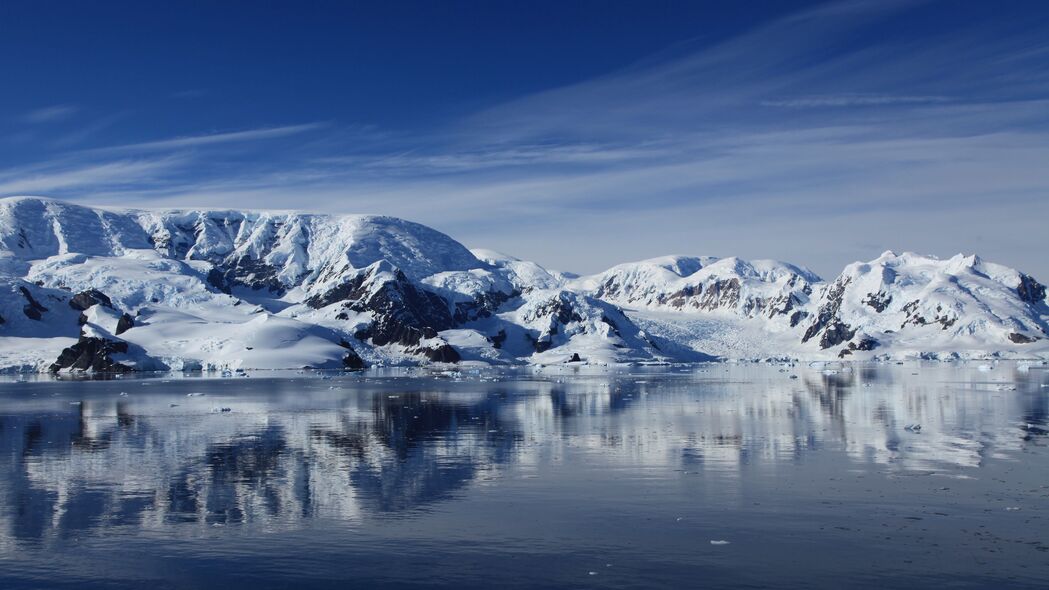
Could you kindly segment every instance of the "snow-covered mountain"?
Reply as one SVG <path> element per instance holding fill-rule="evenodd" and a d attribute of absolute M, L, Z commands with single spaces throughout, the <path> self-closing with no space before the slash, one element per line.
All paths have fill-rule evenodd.
<path fill-rule="evenodd" d="M 664 362 L 767 357 L 818 358 L 889 356 L 1049 357 L 1049 315 L 1045 287 L 1023 273 L 970 256 L 946 260 L 888 252 L 870 263 L 855 263 L 829 284 L 805 268 L 775 261 L 703 257 L 666 257 L 619 265 L 597 275 L 578 278 L 491 251 L 471 251 L 448 236 L 421 225 L 390 217 L 230 211 L 147 211 L 90 208 L 40 197 L 0 198 L 0 369 L 22 371 L 295 368 L 358 368 L 376 364 L 438 362 L 537 363 L 586 362 Z"/>

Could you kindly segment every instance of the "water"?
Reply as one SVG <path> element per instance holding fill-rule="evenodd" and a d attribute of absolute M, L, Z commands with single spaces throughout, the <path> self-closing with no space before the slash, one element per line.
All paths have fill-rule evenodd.
<path fill-rule="evenodd" d="M 225 379 L 171 378 L 77 382 L 0 383 L 0 587 L 257 588 L 282 587 L 626 588 L 655 587 L 1047 587 L 1049 569 L 1049 369 L 1002 363 L 989 372 L 972 365 L 910 364 L 827 371 L 821 368 L 715 364 L 687 368 L 510 370 L 452 377 L 419 370 L 358 375 L 296 374 Z"/>

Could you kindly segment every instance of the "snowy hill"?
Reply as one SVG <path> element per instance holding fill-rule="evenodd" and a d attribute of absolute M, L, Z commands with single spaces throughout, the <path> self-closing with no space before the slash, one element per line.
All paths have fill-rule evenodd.
<path fill-rule="evenodd" d="M 1020 272 L 970 256 L 944 260 L 890 252 L 869 263 L 851 265 L 830 284 L 800 266 L 774 261 L 672 256 L 619 265 L 597 275 L 578 278 L 488 250 L 471 251 L 444 234 L 421 225 L 389 217 L 268 212 L 98 209 L 42 198 L 0 198 L 0 368 L 9 371 L 111 371 L 187 369 L 358 368 L 371 365 L 440 362 L 529 363 L 594 362 L 666 362 L 769 357 L 811 358 L 1049 356 L 1049 310 L 1044 286 Z"/>
<path fill-rule="evenodd" d="M 956 256 L 946 261 L 905 252 L 900 256 L 890 251 L 870 262 L 850 264 L 832 284 L 822 290 L 814 320 L 806 329 L 803 340 L 817 342 L 822 350 L 846 344 L 842 351 L 847 356 L 857 349 L 882 348 L 900 353 L 941 357 L 976 356 L 989 351 L 1021 351 L 1028 347 L 1040 348 L 1049 334 L 1049 309 L 1046 305 L 1046 288 L 1029 276 L 1002 265 L 984 262 L 977 256 Z"/>

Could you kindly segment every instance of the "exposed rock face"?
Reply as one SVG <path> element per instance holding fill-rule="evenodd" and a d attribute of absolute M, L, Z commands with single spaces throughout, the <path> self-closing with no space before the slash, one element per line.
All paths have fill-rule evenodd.
<path fill-rule="evenodd" d="M 342 360 L 345 369 L 350 370 L 364 370 L 367 366 L 363 360 L 356 352 L 351 349 Z"/>
<path fill-rule="evenodd" d="M 40 321 L 42 318 L 42 313 L 47 312 L 48 309 L 39 303 L 32 295 L 26 287 L 19 287 L 20 291 L 27 303 L 23 306 L 23 313 L 29 318 L 33 320 Z"/>
<path fill-rule="evenodd" d="M 523 320 L 529 324 L 541 326 L 538 335 L 532 337 L 534 347 L 537 352 L 545 352 L 553 346 L 553 337 L 562 332 L 567 324 L 582 322 L 583 318 L 575 309 L 575 296 L 569 292 L 561 291 L 554 296 L 545 301 L 539 303 L 525 313 Z"/>
<path fill-rule="evenodd" d="M 1038 339 L 1033 338 L 1017 333 L 1010 333 L 1008 337 L 1011 342 L 1019 344 L 1026 344 L 1034 342 Z"/>
<path fill-rule="evenodd" d="M 264 290 L 281 297 L 286 291 L 285 287 L 276 274 L 280 271 L 274 266 L 249 257 L 245 257 L 222 263 L 207 274 L 207 282 L 224 293 L 230 294 L 234 286 L 242 286 L 254 290 Z"/>
<path fill-rule="evenodd" d="M 805 319 L 809 316 L 808 312 L 799 310 L 794 312 L 790 315 L 789 322 L 789 326 L 792 328 L 796 327 Z"/>
<path fill-rule="evenodd" d="M 50 372 L 54 373 L 64 369 L 79 371 L 125 373 L 132 371 L 131 367 L 114 361 L 111 357 L 116 353 L 128 353 L 128 346 L 127 342 L 115 341 L 98 337 L 92 337 L 81 335 L 77 343 L 63 350 L 57 360 L 50 367 Z"/>
<path fill-rule="evenodd" d="M 490 339 L 495 349 L 500 349 L 503 345 L 507 338 L 507 333 L 505 329 L 500 329 L 497 334 L 493 335 Z"/>
<path fill-rule="evenodd" d="M 536 306 L 525 316 L 525 320 L 531 322 L 540 320 L 544 318 L 549 318 L 551 333 L 557 333 L 558 324 L 562 326 L 574 322 L 580 322 L 582 318 L 573 305 L 573 298 L 571 294 L 562 291 L 547 301 Z"/>
<path fill-rule="evenodd" d="M 448 344 L 443 342 L 439 342 L 432 345 L 419 347 L 411 350 L 413 353 L 422 355 L 432 362 L 457 363 L 461 361 L 461 356 L 455 348 Z"/>
<path fill-rule="evenodd" d="M 364 361 L 346 340 L 341 340 L 338 344 L 348 351 L 342 360 L 344 368 L 348 370 L 361 370 L 367 368 L 367 365 Z"/>
<path fill-rule="evenodd" d="M 876 312 L 881 313 L 892 303 L 892 295 L 884 292 L 885 291 L 879 291 L 875 293 L 869 293 L 863 303 L 874 309 Z"/>
<path fill-rule="evenodd" d="M 905 305 L 902 310 L 908 315 L 902 324 L 901 329 L 908 325 L 923 326 L 935 323 L 940 325 L 942 330 L 946 330 L 955 324 L 957 320 L 957 316 L 943 309 L 942 305 L 938 305 L 935 309 L 936 313 L 931 321 L 916 311 L 921 303 L 918 299 Z"/>
<path fill-rule="evenodd" d="M 820 341 L 820 349 L 825 349 L 851 339 L 854 334 L 852 329 L 837 318 L 842 304 L 845 291 L 852 279 L 845 277 L 835 281 L 827 291 L 817 313 L 817 317 L 803 335 L 802 342 L 806 342 L 823 331 Z"/>
<path fill-rule="evenodd" d="M 845 358 L 845 357 L 853 354 L 853 351 L 868 351 L 873 350 L 879 346 L 877 340 L 867 336 L 865 336 L 856 341 L 849 342 L 848 346 L 840 351 L 837 358 Z"/>
<path fill-rule="evenodd" d="M 123 313 L 119 319 L 115 331 L 115 335 L 120 335 L 135 326 L 134 321 L 132 317 L 127 313 Z"/>
<path fill-rule="evenodd" d="M 689 286 L 667 296 L 663 302 L 673 307 L 681 308 L 688 306 L 694 309 L 709 311 L 724 308 L 734 308 L 740 303 L 740 283 L 738 279 L 732 277 L 731 279 L 717 280 L 710 282 L 705 289 L 703 284 Z"/>
<path fill-rule="evenodd" d="M 399 344 L 417 348 L 417 352 L 429 359 L 444 362 L 457 362 L 459 354 L 449 345 L 417 347 L 421 340 L 436 338 L 438 331 L 448 329 L 456 325 L 447 302 L 440 296 L 415 286 L 401 271 L 385 265 L 376 265 L 339 286 L 307 300 L 307 305 L 319 309 L 341 301 L 343 308 L 357 312 L 372 312 L 372 324 L 356 335 L 361 339 L 370 339 L 373 345 Z"/>
<path fill-rule="evenodd" d="M 1039 283 L 1034 279 L 1028 275 L 1020 273 L 1020 283 L 1017 288 L 1017 292 L 1022 301 L 1030 303 L 1038 303 L 1046 300 L 1046 287 Z"/>
<path fill-rule="evenodd" d="M 725 259 L 707 258 L 666 257 L 616 266 L 595 278 L 583 280 L 582 285 L 591 285 L 596 298 L 623 304 L 690 312 L 730 311 L 744 317 L 773 317 L 789 314 L 807 300 L 812 291 L 810 282 L 819 278 L 797 267 L 772 261 L 746 261 L 734 258 Z"/>
<path fill-rule="evenodd" d="M 835 319 L 822 333 L 819 343 L 821 349 L 827 349 L 849 340 L 854 336 L 855 331 L 845 324 Z"/>
<path fill-rule="evenodd" d="M 493 291 L 479 294 L 472 302 L 456 302 L 453 318 L 457 324 L 461 324 L 479 319 L 490 317 L 502 305 L 520 294 L 519 292 L 505 293 L 498 291 Z"/>
<path fill-rule="evenodd" d="M 113 307 L 112 302 L 109 297 L 99 291 L 94 289 L 90 289 L 79 293 L 70 299 L 69 306 L 73 309 L 79 311 L 84 311 L 96 304 L 99 304 L 109 308 Z"/>

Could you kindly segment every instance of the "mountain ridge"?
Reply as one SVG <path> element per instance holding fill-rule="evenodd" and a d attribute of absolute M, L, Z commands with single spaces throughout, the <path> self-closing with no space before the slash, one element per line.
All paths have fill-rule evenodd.
<path fill-rule="evenodd" d="M 667 256 L 616 265 L 600 273 L 579 277 L 488 250 L 471 250 L 436 229 L 394 217 L 275 211 L 98 208 L 34 196 L 0 199 L 0 369 L 14 371 L 318 368 L 359 368 L 369 365 L 433 363 L 690 362 L 699 360 L 773 358 L 832 359 L 1049 357 L 1049 308 L 1044 285 L 1025 273 L 968 254 L 946 259 L 888 251 L 872 261 L 852 263 L 829 282 L 802 266 L 771 260 L 683 256 Z M 123 318 L 119 335 L 114 318 Z"/>

